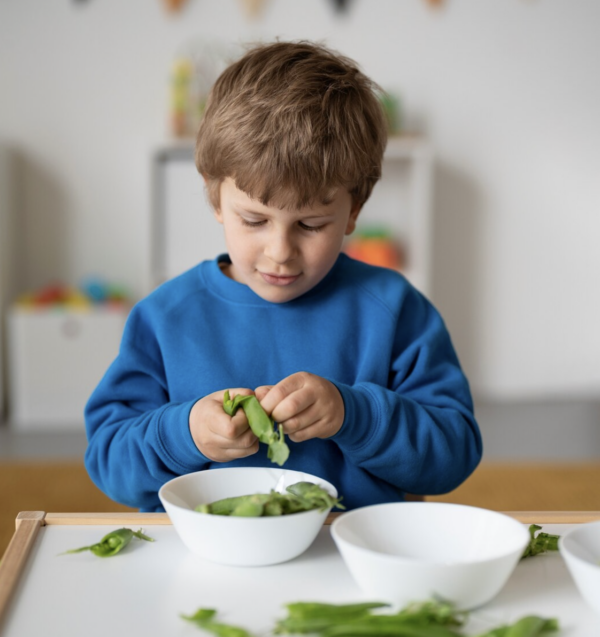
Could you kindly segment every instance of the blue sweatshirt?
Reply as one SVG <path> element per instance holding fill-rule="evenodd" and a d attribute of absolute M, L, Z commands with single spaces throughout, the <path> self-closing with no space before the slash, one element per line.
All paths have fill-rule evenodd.
<path fill-rule="evenodd" d="M 284 304 L 273 304 L 256 295 L 250 288 L 227 277 L 219 268 L 218 259 L 206 261 L 159 287 L 132 309 L 125 328 L 119 353 L 86 405 L 86 426 L 89 443 L 84 460 L 93 482 L 113 500 L 146 511 L 163 511 L 157 493 L 164 482 L 185 473 L 227 466 L 271 466 L 265 444 L 252 456 L 222 464 L 209 460 L 195 446 L 189 428 L 189 413 L 196 400 L 221 389 L 275 384 L 295 372 L 306 371 L 331 380 L 342 394 L 345 417 L 340 431 L 331 438 L 289 443 L 290 455 L 284 467 L 317 475 L 335 485 L 347 509 L 371 504 L 403 500 L 403 493 L 438 494 L 453 490 L 471 474 L 481 458 L 482 446 L 468 385 L 439 312 L 403 276 L 391 270 L 369 266 L 342 254 L 326 277 L 309 292 Z"/>

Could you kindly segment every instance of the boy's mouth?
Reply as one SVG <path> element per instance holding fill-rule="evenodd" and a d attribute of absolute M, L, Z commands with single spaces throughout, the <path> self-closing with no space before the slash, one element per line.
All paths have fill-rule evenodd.
<path fill-rule="evenodd" d="M 285 286 L 289 285 L 293 283 L 298 279 L 300 275 L 292 275 L 284 276 L 261 272 L 260 273 L 261 275 L 266 282 L 271 285 L 281 286 Z"/>

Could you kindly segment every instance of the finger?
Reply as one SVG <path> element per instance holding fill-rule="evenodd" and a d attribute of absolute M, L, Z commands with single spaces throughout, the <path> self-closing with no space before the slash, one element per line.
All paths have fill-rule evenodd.
<path fill-rule="evenodd" d="M 214 425 L 211 429 L 215 435 L 219 436 L 219 437 L 231 442 L 236 440 L 248 432 L 251 432 L 247 418 L 243 409 L 238 409 L 235 415 L 231 417 L 225 414 L 214 420 Z"/>
<path fill-rule="evenodd" d="M 277 420 L 276 422 L 282 425 L 284 433 L 290 437 L 305 429 L 317 423 L 320 418 L 316 405 L 313 402 L 309 407 L 284 420 Z"/>
<path fill-rule="evenodd" d="M 222 448 L 242 449 L 250 447 L 259 440 L 246 423 L 240 428 L 238 424 L 231 422 L 234 419 L 230 419 L 231 421 L 222 425 L 221 427 L 212 432 L 214 444 Z"/>
<path fill-rule="evenodd" d="M 253 395 L 254 392 L 248 388 L 228 388 L 230 389 L 221 390 L 213 394 L 217 400 L 223 402 L 224 398 L 225 391 L 229 392 L 230 399 L 232 399 L 237 395 Z"/>
<path fill-rule="evenodd" d="M 255 443 L 247 447 L 240 448 L 226 447 L 221 447 L 217 445 L 212 445 L 212 454 L 210 450 L 206 455 L 213 460 L 217 462 L 227 462 L 239 458 L 247 457 L 256 453 L 259 449 L 259 444 L 257 439 Z"/>
<path fill-rule="evenodd" d="M 273 386 L 271 385 L 264 385 L 259 387 L 255 388 L 254 392 L 260 403 L 262 400 L 267 394 Z"/>
<path fill-rule="evenodd" d="M 307 378 L 307 374 L 303 372 L 298 372 L 285 378 L 275 385 L 271 387 L 268 392 L 260 402 L 263 408 L 268 413 L 274 416 L 273 411 L 282 401 L 305 386 Z"/>
<path fill-rule="evenodd" d="M 316 401 L 316 397 L 313 391 L 309 388 L 304 387 L 293 392 L 285 397 L 280 403 L 276 405 L 271 414 L 272 418 L 277 422 L 282 424 L 287 423 L 289 427 L 299 428 L 302 419 L 307 417 L 310 409 L 314 407 Z"/>

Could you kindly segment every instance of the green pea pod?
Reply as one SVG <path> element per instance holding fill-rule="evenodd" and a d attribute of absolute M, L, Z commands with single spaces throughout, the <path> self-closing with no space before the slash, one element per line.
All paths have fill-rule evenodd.
<path fill-rule="evenodd" d="M 264 504 L 254 500 L 248 499 L 241 503 L 232 511 L 231 516 L 236 517 L 261 517 L 263 513 L 264 509 Z"/>
<path fill-rule="evenodd" d="M 264 505 L 269 501 L 271 497 L 270 494 L 255 494 L 251 495 L 247 495 L 231 497 L 215 501 L 209 504 L 201 504 L 195 507 L 195 511 L 202 513 L 209 513 L 215 515 L 232 515 L 235 510 L 250 500 Z"/>
<path fill-rule="evenodd" d="M 505 626 L 500 626 L 477 637 L 540 637 L 559 630 L 559 624 L 557 619 L 553 618 L 547 619 L 536 616 L 525 616 L 513 624 Z"/>
<path fill-rule="evenodd" d="M 275 433 L 274 436 L 269 444 L 268 451 L 268 458 L 273 462 L 281 466 L 285 463 L 289 456 L 290 451 L 288 446 L 285 441 L 282 424 L 278 428 L 278 433 Z"/>
<path fill-rule="evenodd" d="M 79 553 L 88 550 L 98 557 L 110 557 L 117 554 L 129 544 L 133 537 L 143 540 L 152 542 L 155 540 L 142 533 L 141 529 L 135 532 L 127 528 L 122 528 L 111 532 L 103 537 L 100 542 L 93 545 L 78 548 L 67 551 L 63 554 Z"/>
<path fill-rule="evenodd" d="M 182 618 L 195 624 L 203 630 L 219 637 L 252 637 L 251 633 L 240 627 L 213 621 L 213 617 L 217 614 L 215 609 L 201 609 L 197 610 L 195 614 L 190 616 L 181 614 Z"/>
<path fill-rule="evenodd" d="M 209 504 L 200 504 L 195 509 L 197 512 L 208 513 L 215 515 L 230 515 L 237 506 L 245 501 L 249 496 L 242 496 L 230 497 L 215 501 Z"/>
<path fill-rule="evenodd" d="M 237 395 L 231 400 L 229 390 L 224 391 L 223 408 L 228 415 L 233 416 L 240 406 L 244 409 L 248 422 L 250 428 L 257 437 L 259 441 L 269 446 L 268 453 L 268 459 L 282 467 L 289 456 L 289 448 L 285 442 L 283 430 L 281 424 L 276 433 L 273 419 L 268 416 L 260 404 L 256 396 L 252 395 L 247 396 Z"/>
<path fill-rule="evenodd" d="M 228 415 L 233 416 L 236 412 L 239 406 L 242 401 L 246 396 L 239 394 L 232 399 L 231 400 L 229 392 L 227 389 L 224 394 L 223 409 Z"/>
<path fill-rule="evenodd" d="M 533 556 L 550 551 L 559 551 L 558 543 L 560 536 L 541 532 L 535 537 L 535 531 L 540 531 L 542 527 L 532 523 L 529 527 L 530 540 L 522 555 L 521 559 Z"/>
<path fill-rule="evenodd" d="M 420 625 L 408 623 L 392 622 L 373 622 L 374 619 L 379 619 L 379 616 L 371 616 L 366 620 L 359 620 L 345 624 L 338 624 L 330 626 L 319 634 L 323 637 L 443 637 L 461 637 L 459 633 L 445 626 L 433 625 Z M 387 619 L 387 616 L 381 616 Z"/>
<path fill-rule="evenodd" d="M 388 605 L 380 602 L 372 602 L 349 604 L 326 604 L 311 602 L 287 603 L 288 617 L 277 622 L 275 629 L 275 634 L 303 634 L 314 633 L 324 637 L 394 636 L 401 637 L 456 637 L 461 634 L 455 631 L 450 627 L 463 626 L 469 613 L 456 611 L 455 607 L 449 603 L 430 600 L 412 603 L 393 614 L 372 614 L 371 611 Z"/>
<path fill-rule="evenodd" d="M 275 634 L 299 634 L 320 633 L 333 625 L 347 623 L 368 616 L 371 610 L 389 606 L 389 604 L 378 602 L 370 602 L 350 604 L 333 604 L 314 602 L 298 602 L 287 604 L 288 617 L 278 621 L 275 630 Z"/>
<path fill-rule="evenodd" d="M 408 622 L 429 625 L 433 624 L 447 626 L 463 626 L 468 617 L 468 612 L 464 611 L 457 611 L 455 607 L 452 603 L 440 601 L 428 600 L 423 602 L 412 602 L 401 609 L 397 614 L 397 616 Z"/>
<path fill-rule="evenodd" d="M 194 508 L 196 512 L 208 514 L 212 513 L 210 504 L 201 504 Z"/>
<path fill-rule="evenodd" d="M 302 481 L 289 486 L 285 489 L 297 498 L 304 506 L 307 510 L 317 508 L 324 510 L 336 506 L 341 509 L 346 508 L 340 502 L 341 498 L 335 499 L 324 489 L 314 482 Z"/>
<path fill-rule="evenodd" d="M 277 499 L 273 499 L 264 504 L 263 515 L 267 517 L 272 517 L 279 516 L 283 515 L 283 506 L 281 502 Z"/>
<path fill-rule="evenodd" d="M 243 398 L 240 402 L 248 420 L 249 425 L 253 432 L 258 438 L 262 442 L 266 444 L 273 442 L 274 435 L 274 422 L 266 413 L 260 404 L 256 396 L 252 395 Z"/>
<path fill-rule="evenodd" d="M 482 635 L 477 636 L 479 637 L 506 637 L 507 633 L 511 626 L 500 626 L 489 631 Z"/>
<path fill-rule="evenodd" d="M 295 602 L 284 605 L 291 617 L 318 617 L 329 616 L 332 614 L 341 615 L 349 617 L 364 614 L 374 609 L 389 607 L 390 603 L 380 602 L 365 602 L 345 604 L 333 604 L 317 602 Z"/>
<path fill-rule="evenodd" d="M 545 634 L 549 632 L 556 632 L 559 628 L 557 619 L 546 619 L 536 616 L 526 616 L 517 621 L 516 623 L 511 626 L 506 634 L 506 637 L 537 637 Z"/>
<path fill-rule="evenodd" d="M 195 623 L 205 622 L 211 620 L 215 616 L 217 612 L 215 609 L 210 609 L 200 608 L 192 615 L 187 615 L 181 614 L 181 617 L 186 620 Z"/>

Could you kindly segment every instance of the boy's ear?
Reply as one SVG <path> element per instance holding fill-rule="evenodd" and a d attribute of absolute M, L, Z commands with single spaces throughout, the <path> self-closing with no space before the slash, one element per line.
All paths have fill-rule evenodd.
<path fill-rule="evenodd" d="M 346 229 L 345 234 L 348 235 L 352 234 L 355 230 L 358 216 L 362 208 L 362 204 L 358 202 L 353 202 L 348 221 Z"/>

